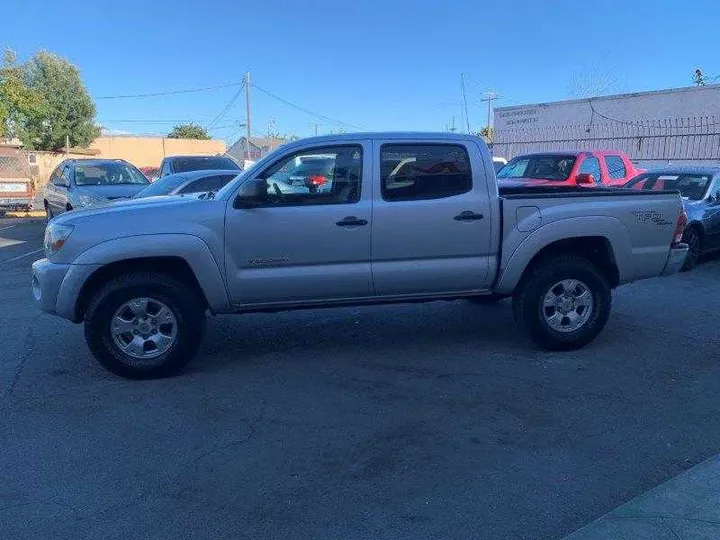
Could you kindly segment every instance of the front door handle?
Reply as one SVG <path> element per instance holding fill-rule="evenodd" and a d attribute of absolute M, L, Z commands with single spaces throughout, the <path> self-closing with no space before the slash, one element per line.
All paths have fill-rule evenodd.
<path fill-rule="evenodd" d="M 354 216 L 347 216 L 340 221 L 336 222 L 336 225 L 342 227 L 351 227 L 364 226 L 368 224 L 368 220 L 360 219 Z"/>
<path fill-rule="evenodd" d="M 459 221 L 473 221 L 480 220 L 484 218 L 484 214 L 479 214 L 469 210 L 468 211 L 464 211 L 454 217 L 454 220 Z"/>

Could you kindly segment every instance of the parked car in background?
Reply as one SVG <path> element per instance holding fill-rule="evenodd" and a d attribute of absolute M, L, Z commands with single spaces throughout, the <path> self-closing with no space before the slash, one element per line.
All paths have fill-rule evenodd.
<path fill-rule="evenodd" d="M 48 220 L 61 213 L 79 208 L 87 207 L 130 198 L 151 183 L 136 167 L 125 161 L 118 159 L 68 159 L 61 162 L 52 173 L 46 185 L 43 200 Z"/>
<path fill-rule="evenodd" d="M 497 156 L 493 156 L 492 159 L 494 169 L 496 173 L 500 171 L 508 162 L 505 158 Z"/>
<path fill-rule="evenodd" d="M 683 235 L 683 241 L 689 246 L 688 255 L 682 270 L 686 271 L 695 267 L 703 254 L 720 248 L 720 167 L 669 167 L 640 174 L 625 185 L 627 189 L 650 191 L 675 190 L 680 192 L 688 219 Z"/>
<path fill-rule="evenodd" d="M 17 147 L 0 147 L 0 210 L 21 210 L 28 211 L 32 209 L 35 193 L 30 169 L 25 157 Z"/>
<path fill-rule="evenodd" d="M 644 171 L 636 169 L 626 154 L 621 152 L 594 150 L 590 151 L 560 151 L 528 154 L 514 157 L 498 173 L 498 179 L 517 185 L 551 185 L 555 186 L 576 185 L 589 187 L 596 186 L 622 186 L 631 178 Z"/>
<path fill-rule="evenodd" d="M 213 197 L 151 197 L 60 216 L 48 225 L 45 236 L 45 258 L 33 263 L 32 292 L 41 309 L 85 325 L 85 339 L 95 359 L 114 373 L 129 378 L 152 378 L 176 374 L 199 350 L 208 309 L 213 314 L 263 312 L 348 305 L 464 299 L 485 303 L 511 296 L 516 324 L 540 346 L 553 350 L 578 349 L 595 339 L 611 315 L 612 289 L 623 283 L 677 272 L 684 262 L 687 246 L 679 242 L 686 219 L 679 194 L 602 188 L 585 190 L 530 187 L 498 188 L 488 148 L 480 138 L 461 134 L 366 133 L 309 138 L 284 145 L 230 182 Z M 302 185 L 293 193 L 281 191 L 288 169 L 319 155 L 332 160 L 325 192 L 310 192 Z"/>
<path fill-rule="evenodd" d="M 230 157 L 225 155 L 205 156 L 171 156 L 163 159 L 160 166 L 159 178 L 173 174 L 181 173 L 199 170 L 232 170 L 241 171 L 242 169 L 240 165 Z"/>
<path fill-rule="evenodd" d="M 238 172 L 225 170 L 201 170 L 169 175 L 159 179 L 146 187 L 137 193 L 133 198 L 141 198 L 154 196 L 184 194 L 200 193 L 218 190 L 230 181 L 237 176 Z"/>

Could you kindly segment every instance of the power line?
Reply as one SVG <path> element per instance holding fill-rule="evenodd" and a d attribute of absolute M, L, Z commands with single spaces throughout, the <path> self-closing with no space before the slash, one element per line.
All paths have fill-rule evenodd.
<path fill-rule="evenodd" d="M 104 96 L 95 97 L 95 99 L 114 99 L 137 98 L 142 98 L 155 97 L 179 94 L 192 93 L 216 90 L 241 85 L 241 82 L 236 82 L 210 87 L 174 90 L 159 92 L 139 94 Z"/>
<path fill-rule="evenodd" d="M 196 124 L 199 122 L 192 120 L 147 120 L 127 119 L 129 120 L 121 119 L 108 119 L 101 122 L 129 123 L 148 124 Z"/>
<path fill-rule="evenodd" d="M 212 128 L 214 124 L 224 116 L 230 109 L 241 95 L 243 91 L 243 87 L 241 87 L 233 96 L 223 109 L 216 115 L 210 123 L 208 123 L 207 128 L 208 129 Z"/>
<path fill-rule="evenodd" d="M 327 121 L 332 123 L 349 127 L 360 130 L 364 129 L 363 127 L 341 121 L 313 111 L 284 99 L 253 83 L 249 85 L 270 97 L 271 97 L 287 105 L 319 119 Z"/>

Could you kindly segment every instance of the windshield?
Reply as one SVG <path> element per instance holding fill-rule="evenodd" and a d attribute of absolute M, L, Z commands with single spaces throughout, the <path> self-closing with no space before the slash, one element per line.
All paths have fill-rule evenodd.
<path fill-rule="evenodd" d="M 501 179 L 506 179 L 529 178 L 562 181 L 568 179 L 575 163 L 576 157 L 571 155 L 532 155 L 530 156 L 521 156 L 514 158 L 498 172 L 497 177 Z"/>
<path fill-rule="evenodd" d="M 712 175 L 706 174 L 664 173 L 655 172 L 641 175 L 629 181 L 624 187 L 631 189 L 656 191 L 669 190 L 675 190 L 679 191 L 682 197 L 692 200 L 700 200 L 704 198 L 712 179 Z"/>
<path fill-rule="evenodd" d="M 173 170 L 177 173 L 210 169 L 235 170 L 241 170 L 239 165 L 230 158 L 221 156 L 193 156 L 187 157 L 177 158 L 173 160 Z"/>
<path fill-rule="evenodd" d="M 86 163 L 81 162 L 76 164 L 75 169 L 75 183 L 79 186 L 104 185 L 135 184 L 149 184 L 149 180 L 137 169 L 128 163 L 120 162 Z"/>
<path fill-rule="evenodd" d="M 136 194 L 135 197 L 140 198 L 154 196 L 166 195 L 184 183 L 188 179 L 181 175 L 168 175 L 156 181 Z"/>

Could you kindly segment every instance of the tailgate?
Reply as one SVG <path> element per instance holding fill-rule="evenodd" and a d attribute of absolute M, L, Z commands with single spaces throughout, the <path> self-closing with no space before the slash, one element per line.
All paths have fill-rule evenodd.
<path fill-rule="evenodd" d="M 26 179 L 0 178 L 0 205 L 15 204 L 30 201 L 34 198 L 35 194 L 31 180 Z"/>

